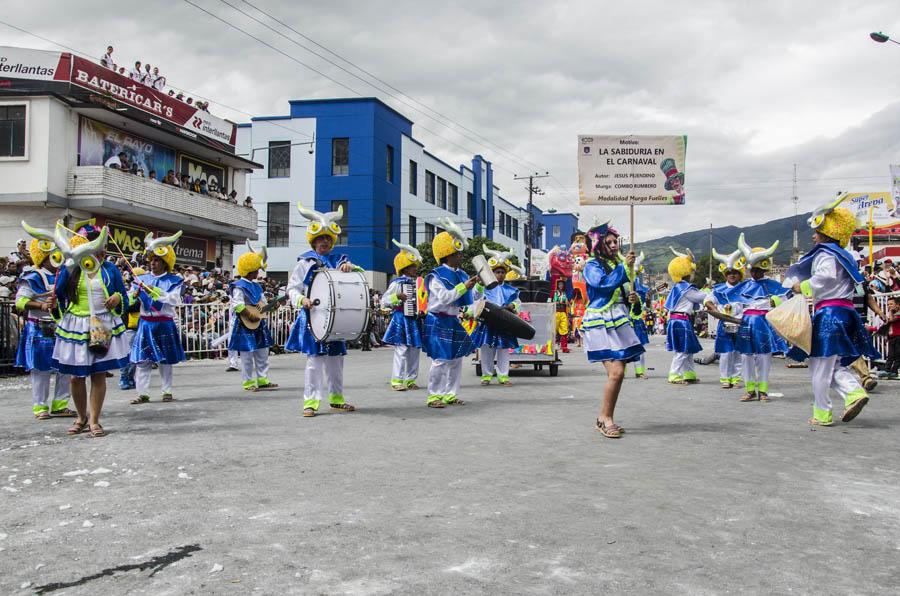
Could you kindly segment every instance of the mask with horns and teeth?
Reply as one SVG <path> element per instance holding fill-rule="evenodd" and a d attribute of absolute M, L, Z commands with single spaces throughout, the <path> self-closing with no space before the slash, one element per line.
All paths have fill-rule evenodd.
<path fill-rule="evenodd" d="M 448 218 L 442 218 L 437 221 L 439 226 L 446 230 L 440 233 L 435 236 L 432 242 L 432 248 L 435 259 L 438 261 L 448 256 L 458 252 L 462 252 L 468 248 L 468 242 L 461 228 L 452 220 Z"/>
<path fill-rule="evenodd" d="M 46 230 L 34 228 L 22 220 L 21 224 L 22 228 L 33 238 L 29 247 L 29 253 L 35 267 L 41 267 L 45 260 L 49 260 L 50 264 L 55 268 L 60 267 L 64 261 L 63 253 L 57 247 L 53 234 Z"/>
<path fill-rule="evenodd" d="M 145 238 L 145 250 L 148 255 L 160 257 L 166 265 L 169 272 L 173 271 L 176 260 L 176 254 L 173 246 L 178 242 L 183 232 L 179 231 L 170 236 L 154 238 L 152 232 L 148 232 Z"/>
<path fill-rule="evenodd" d="M 399 276 L 403 270 L 412 265 L 419 265 L 422 261 L 422 256 L 416 247 L 407 244 L 403 244 L 392 238 L 392 243 L 401 250 L 394 258 L 395 273 Z"/>
<path fill-rule="evenodd" d="M 741 233 L 738 240 L 738 248 L 742 254 L 748 269 L 756 268 L 767 271 L 771 268 L 772 262 L 771 257 L 777 249 L 779 244 L 777 240 L 767 249 L 760 247 L 751 248 L 746 242 L 744 234 Z"/>
<path fill-rule="evenodd" d="M 675 256 L 668 265 L 668 272 L 672 280 L 677 283 L 692 275 L 696 269 L 695 259 L 693 253 L 688 249 L 683 253 L 677 251 L 671 247 L 669 248 Z"/>
<path fill-rule="evenodd" d="M 720 262 L 719 270 L 723 275 L 730 271 L 737 271 L 743 279 L 745 264 L 745 260 L 740 249 L 738 249 L 731 253 L 723 255 L 715 249 L 712 249 L 712 256 Z"/>
<path fill-rule="evenodd" d="M 101 263 L 97 256 L 105 250 L 108 234 L 108 228 L 103 226 L 98 237 L 91 242 L 86 238 L 77 234 L 68 236 L 69 232 L 59 220 L 54 231 L 55 244 L 63 254 L 65 268 L 71 273 L 77 268 L 86 273 L 91 274 L 95 273 L 100 269 Z"/>
<path fill-rule="evenodd" d="M 340 205 L 336 211 L 323 213 L 310 209 L 305 208 L 300 202 L 297 206 L 299 212 L 309 221 L 306 232 L 306 237 L 309 244 L 312 245 L 314 239 L 323 236 L 331 237 L 333 245 L 337 242 L 337 238 L 341 234 L 342 229 L 339 223 L 343 216 L 343 209 Z"/>
<path fill-rule="evenodd" d="M 252 272 L 267 268 L 267 252 L 265 246 L 261 246 L 259 252 L 255 252 L 248 239 L 246 244 L 248 251 L 239 257 L 237 265 L 237 272 L 239 276 L 244 277 Z"/>

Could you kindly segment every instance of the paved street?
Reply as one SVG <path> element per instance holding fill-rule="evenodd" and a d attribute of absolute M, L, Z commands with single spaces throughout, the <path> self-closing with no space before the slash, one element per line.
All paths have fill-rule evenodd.
<path fill-rule="evenodd" d="M 628 431 L 621 441 L 606 440 L 592 428 L 603 378 L 600 366 L 590 367 L 581 352 L 568 355 L 557 379 L 530 373 L 515 375 L 513 388 L 478 387 L 473 368 L 467 365 L 462 394 L 469 405 L 439 410 L 425 408 L 425 390 L 398 394 L 387 389 L 391 351 L 351 352 L 346 362 L 346 394 L 360 411 L 301 419 L 302 357 L 274 356 L 271 377 L 282 389 L 252 396 L 241 392 L 238 373 L 224 373 L 222 362 L 193 363 L 176 368 L 176 403 L 129 406 L 131 394 L 111 389 L 104 412 L 107 438 L 65 437 L 69 420 L 32 421 L 25 379 L 1 379 L 0 417 L 6 430 L 0 438 L 0 592 L 90 594 L 361 594 L 492 593 L 558 594 L 635 593 L 713 594 L 734 593 L 869 594 L 895 592 L 900 582 L 900 387 L 883 384 L 862 416 L 849 425 L 813 430 L 805 423 L 811 412 L 807 370 L 788 370 L 776 359 L 771 390 L 785 395 L 769 404 L 737 402 L 741 390 L 719 390 L 716 367 L 698 367 L 702 385 L 676 388 L 664 383 L 668 357 L 656 336 L 649 356 L 652 380 L 627 380 L 616 418 Z M 423 358 L 423 385 L 429 362 Z"/>

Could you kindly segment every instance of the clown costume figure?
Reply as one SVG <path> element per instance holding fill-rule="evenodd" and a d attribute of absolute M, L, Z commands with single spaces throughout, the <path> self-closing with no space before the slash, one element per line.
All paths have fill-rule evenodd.
<path fill-rule="evenodd" d="M 831 389 L 835 390 L 844 402 L 843 422 L 848 422 L 857 417 L 869 400 L 867 393 L 848 366 L 860 357 L 880 358 L 861 318 L 853 306 L 852 298 L 862 291 L 861 284 L 866 283 L 854 259 L 844 248 L 858 224 L 851 210 L 837 206 L 838 201 L 814 211 L 808 223 L 813 229 L 814 247 L 786 272 L 785 285 L 812 297 L 814 305 L 812 341 L 809 364 L 814 400 L 812 417 L 808 423 L 817 426 L 829 426 L 833 424 Z"/>
<path fill-rule="evenodd" d="M 669 247 L 676 256 L 668 264 L 668 273 L 674 284 L 663 306 L 669 313 L 666 329 L 666 350 L 674 353 L 668 377 L 668 383 L 681 385 L 699 382 L 694 368 L 693 354 L 700 352 L 702 348 L 691 323 L 691 316 L 705 300 L 706 294 L 692 285 L 691 281 L 696 268 L 694 256 L 688 248 L 685 253 L 680 253 Z"/>
<path fill-rule="evenodd" d="M 488 325 L 482 325 L 479 354 L 482 370 L 481 385 L 489 385 L 495 373 L 500 385 L 509 386 L 510 350 L 518 347 L 517 338 L 512 335 L 496 331 Z M 518 313 L 521 307 L 518 289 L 505 282 L 507 274 L 512 270 L 524 277 L 524 271 L 509 260 L 513 253 L 497 251 L 483 247 L 483 252 L 488 257 L 488 264 L 499 283 L 495 288 L 483 290 L 485 299 L 514 313 Z"/>
<path fill-rule="evenodd" d="M 99 229 L 89 222 L 78 228 L 77 233 L 67 238 L 68 230 L 58 221 L 55 232 L 55 243 L 63 254 L 65 265 L 60 270 L 55 285 L 56 305 L 54 316 L 58 321 L 52 358 L 59 372 L 71 375 L 71 394 L 77 410 L 76 420 L 67 432 L 73 436 L 88 430 L 91 437 L 101 437 L 107 435 L 100 423 L 100 416 L 106 393 L 106 372 L 125 366 L 128 362 L 129 347 L 122 318 L 128 307 L 127 291 L 120 273 L 115 265 L 105 260 L 105 250 L 108 234 L 107 227 Z M 91 380 L 89 408 L 86 380 L 89 376 Z"/>
<path fill-rule="evenodd" d="M 643 263 L 645 256 L 643 252 L 634 260 L 634 290 L 639 298 L 639 302 L 632 303 L 629 310 L 632 323 L 636 335 L 640 341 L 642 346 L 649 344 L 649 333 L 643 315 L 643 310 L 642 306 L 646 301 L 647 295 L 650 289 L 642 283 L 640 276 L 643 271 Z M 642 352 L 638 360 L 634 362 L 635 378 L 646 378 L 646 364 L 645 360 L 646 352 Z"/>
<path fill-rule="evenodd" d="M 341 233 L 339 222 L 343 216 L 343 210 L 340 206 L 337 211 L 324 213 L 307 209 L 298 203 L 298 211 L 309 221 L 306 232 L 306 238 L 312 249 L 300 255 L 297 264 L 291 274 L 287 288 L 291 303 L 300 308 L 298 316 L 293 325 L 285 348 L 290 351 L 301 352 L 307 355 L 305 374 L 303 412 L 303 417 L 314 417 L 317 413 L 322 400 L 327 399 L 332 410 L 339 412 L 352 412 L 356 408 L 345 401 L 343 390 L 343 363 L 347 350 L 346 341 L 319 342 L 312 334 L 309 324 L 309 309 L 313 303 L 306 297 L 314 276 L 321 269 L 338 269 L 344 273 L 361 269 L 351 264 L 347 255 L 332 253 L 332 249 Z"/>
<path fill-rule="evenodd" d="M 468 276 L 460 267 L 464 250 L 469 246 L 461 229 L 451 220 L 446 218 L 438 222 L 446 231 L 437 234 L 432 241 L 432 248 L 435 260 L 440 263 L 426 278 L 425 282 L 428 293 L 428 303 L 424 329 L 424 349 L 433 362 L 429 373 L 427 405 L 432 408 L 443 408 L 447 405 L 464 405 L 464 401 L 458 398 L 462 369 L 462 358 L 474 352 L 478 345 L 476 332 L 469 334 L 459 320 L 461 310 L 471 306 L 476 299 L 472 290 L 476 286 L 477 278 Z"/>
<path fill-rule="evenodd" d="M 721 254 L 713 248 L 712 257 L 720 261 L 719 270 L 725 277 L 725 281 L 714 286 L 705 303 L 708 310 L 716 313 L 720 308 L 725 315 L 739 318 L 743 308 L 743 304 L 729 302 L 724 294 L 736 286 L 742 281 L 744 273 L 744 261 L 740 249 L 725 255 Z M 719 356 L 720 383 L 722 388 L 734 388 L 741 382 L 741 355 L 736 348 L 736 342 L 739 323 L 718 320 L 714 350 Z"/>
<path fill-rule="evenodd" d="M 247 252 L 238 257 L 237 272 L 240 278 L 229 285 L 231 315 L 231 333 L 227 350 L 240 353 L 242 385 L 244 390 L 254 392 L 261 390 L 278 388 L 277 384 L 271 382 L 268 377 L 269 362 L 269 349 L 273 344 L 268 324 L 262 311 L 267 304 L 262 285 L 257 281 L 260 270 L 267 268 L 267 255 L 265 246 L 258 252 L 254 251 L 251 244 L 247 241 Z M 242 316 L 259 325 L 254 330 L 243 323 Z M 248 306 L 254 307 L 258 312 L 244 313 Z"/>
<path fill-rule="evenodd" d="M 174 308 L 180 304 L 183 279 L 172 273 L 176 259 L 174 245 L 182 235 L 180 230 L 174 236 L 154 238 L 152 232 L 147 234 L 145 242 L 150 271 L 136 277 L 132 287 L 132 295 L 140 302 L 140 317 L 131 348 L 130 360 L 136 367 L 134 380 L 138 396 L 129 403 L 135 405 L 150 402 L 149 392 L 152 366 L 156 362 L 160 374 L 162 402 L 175 401 L 172 393 L 173 365 L 186 359 L 182 346 L 178 328 L 175 322 L 176 312 Z"/>
<path fill-rule="evenodd" d="M 57 373 L 52 361 L 55 338 L 55 326 L 51 313 L 55 305 L 54 286 L 58 267 L 62 264 L 63 256 L 54 243 L 52 234 L 46 231 L 33 228 L 23 221 L 21 225 L 32 238 L 29 248 L 32 265 L 25 267 L 19 278 L 15 302 L 16 308 L 25 315 L 26 321 L 20 336 L 15 365 L 29 372 L 32 388 L 32 411 L 37 420 L 44 420 L 53 417 L 71 417 L 76 414 L 68 408 L 70 376 Z M 56 375 L 53 400 L 50 400 L 51 377 Z"/>
<path fill-rule="evenodd" d="M 619 233 L 606 223 L 592 228 L 587 232 L 588 248 L 592 255 L 585 265 L 583 272 L 589 300 L 582 325 L 585 351 L 589 362 L 601 362 L 606 370 L 607 376 L 601 408 L 594 427 L 607 438 L 619 438 L 625 430 L 614 422 L 614 412 L 623 381 L 627 363 L 638 361 L 644 349 L 633 328 L 629 305 L 637 302 L 641 298 L 633 291 L 629 271 L 634 272 L 635 255 L 631 251 L 623 258 L 619 252 Z"/>
<path fill-rule="evenodd" d="M 396 275 L 381 298 L 381 305 L 392 310 L 391 318 L 383 338 L 384 343 L 394 346 L 394 352 L 392 374 L 390 383 L 393 390 L 398 391 L 417 389 L 416 381 L 419 369 L 419 361 L 422 345 L 421 319 L 417 315 L 409 316 L 404 313 L 404 304 L 407 300 L 415 299 L 417 266 L 423 260 L 417 248 L 393 240 L 394 245 L 401 249 L 394 259 L 394 266 Z"/>
<path fill-rule="evenodd" d="M 746 393 L 740 401 L 768 401 L 769 377 L 773 352 L 788 352 L 787 343 L 777 334 L 765 318 L 766 313 L 779 303 L 789 290 L 776 281 L 765 277 L 772 264 L 772 256 L 779 245 L 778 240 L 768 249 L 758 247 L 750 249 L 742 232 L 737 242 L 746 266 L 750 271 L 750 278 L 723 293 L 724 299 L 731 303 L 740 303 L 743 307 L 740 326 L 736 335 L 735 348 L 741 355 L 741 365 Z"/>
<path fill-rule="evenodd" d="M 566 289 L 567 281 L 562 278 L 556 279 L 556 286 L 553 294 L 549 301 L 555 304 L 556 309 L 555 316 L 555 326 L 556 338 L 563 353 L 569 353 L 568 343 L 569 329 L 569 321 L 568 294 Z"/>

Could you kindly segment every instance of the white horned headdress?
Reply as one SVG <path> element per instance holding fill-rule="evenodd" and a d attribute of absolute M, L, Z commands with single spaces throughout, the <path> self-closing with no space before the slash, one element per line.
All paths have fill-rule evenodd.
<path fill-rule="evenodd" d="M 738 240 L 738 248 L 741 252 L 746 262 L 746 267 L 750 269 L 754 268 L 758 268 L 766 270 L 771 266 L 771 257 L 777 249 L 779 245 L 778 239 L 767 249 L 752 249 L 747 243 L 745 239 L 744 233 L 741 233 Z"/>
<path fill-rule="evenodd" d="M 728 271 L 743 271 L 745 264 L 745 262 L 742 251 L 738 247 L 734 252 L 726 254 L 720 254 L 714 247 L 712 250 L 712 256 L 720 262 L 719 271 L 723 274 Z"/>
<path fill-rule="evenodd" d="M 62 254 L 65 266 L 71 273 L 76 267 L 89 274 L 99 270 L 101 264 L 96 255 L 105 250 L 108 234 L 108 226 L 103 226 L 99 235 L 95 240 L 89 241 L 80 235 L 81 241 L 75 244 L 67 235 L 68 231 L 61 221 L 57 221 L 54 233 L 55 244 Z"/>
<path fill-rule="evenodd" d="M 21 223 L 22 228 L 33 238 L 37 241 L 36 251 L 33 243 L 29 249 L 33 261 L 37 266 L 36 252 L 49 260 L 53 267 L 57 268 L 61 266 L 64 260 L 63 254 L 56 245 L 54 235 L 50 232 L 46 230 L 32 227 L 23 220 Z"/>
<path fill-rule="evenodd" d="M 310 222 L 307 226 L 307 241 L 311 244 L 315 238 L 324 235 L 331 237 L 333 241 L 337 242 L 337 237 L 341 234 L 342 230 L 339 223 L 343 216 L 343 209 L 340 205 L 336 211 L 322 213 L 312 209 L 308 209 L 298 202 L 297 207 L 299 212 Z"/>
<path fill-rule="evenodd" d="M 510 259 L 513 254 L 512 252 L 499 251 L 491 249 L 486 246 L 483 246 L 483 253 L 489 257 L 488 264 L 491 269 L 498 267 L 506 267 L 508 270 L 512 265 Z"/>
<path fill-rule="evenodd" d="M 461 251 L 468 248 L 468 241 L 462 229 L 450 218 L 441 218 L 437 220 L 439 225 L 447 231 L 454 239 L 454 244 L 457 250 Z"/>

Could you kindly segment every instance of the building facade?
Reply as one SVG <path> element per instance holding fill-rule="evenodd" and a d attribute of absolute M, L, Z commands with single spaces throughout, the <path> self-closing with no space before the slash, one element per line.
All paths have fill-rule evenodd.
<path fill-rule="evenodd" d="M 247 173 L 260 166 L 235 154 L 236 125 L 76 55 L 0 46 L 0 63 L 7 67 L 0 75 L 0 250 L 6 255 L 25 234 L 19 224 L 23 220 L 36 227 L 52 229 L 58 219 L 67 224 L 90 218 L 110 227 L 109 254 L 139 252 L 147 231 L 168 233 L 182 229 L 184 234 L 177 247 L 178 263 L 204 268 L 223 267 L 230 269 L 234 244 L 256 237 L 258 226 L 256 210 L 244 206 Z M 209 190 L 235 191 L 239 200 L 236 204 L 159 182 L 170 171 L 205 182 Z M 105 166 L 118 153 L 125 153 L 135 169 L 142 170 L 145 177 Z M 146 177 L 155 170 L 157 181 Z"/>
<path fill-rule="evenodd" d="M 523 261 L 525 255 L 527 210 L 504 198 L 493 182 L 492 163 L 476 154 L 468 164 L 453 166 L 428 151 L 413 135 L 413 122 L 376 98 L 340 99 L 291 101 L 288 116 L 257 116 L 248 123 L 238 125 L 237 153 L 265 166 L 251 174 L 248 185 L 260 215 L 257 234 L 269 253 L 269 274 L 286 278 L 300 254 L 310 249 L 305 237 L 305 220 L 296 209 L 297 204 L 324 212 L 343 209 L 342 234 L 335 249 L 348 254 L 353 262 L 366 269 L 373 288 L 383 289 L 393 271 L 393 258 L 397 251 L 390 239 L 413 244 L 428 242 L 440 231 L 439 218 L 451 217 L 469 236 L 484 236 L 505 245 Z"/>

